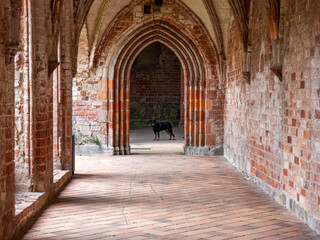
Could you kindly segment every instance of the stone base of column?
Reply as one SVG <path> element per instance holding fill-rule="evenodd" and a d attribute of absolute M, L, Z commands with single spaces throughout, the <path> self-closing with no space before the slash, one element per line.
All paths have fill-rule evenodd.
<path fill-rule="evenodd" d="M 104 156 L 123 155 L 130 155 L 130 146 L 122 147 L 112 147 L 108 146 L 92 145 L 76 145 L 75 147 L 75 151 L 77 156 L 85 156 L 100 155 Z"/>
<path fill-rule="evenodd" d="M 121 146 L 123 147 L 116 147 L 118 146 L 114 147 L 114 154 L 112 155 L 128 155 L 132 154 L 130 152 L 130 146 L 124 146 L 126 147 Z"/>
<path fill-rule="evenodd" d="M 223 145 L 219 145 L 217 146 L 184 146 L 184 151 L 185 155 L 196 156 L 223 156 L 224 151 L 223 150 Z"/>
<path fill-rule="evenodd" d="M 91 145 L 87 144 L 89 145 L 76 145 L 75 148 L 75 152 L 76 156 L 90 156 L 95 155 L 110 156 L 114 155 L 114 148 L 112 147 L 96 145 Z"/>

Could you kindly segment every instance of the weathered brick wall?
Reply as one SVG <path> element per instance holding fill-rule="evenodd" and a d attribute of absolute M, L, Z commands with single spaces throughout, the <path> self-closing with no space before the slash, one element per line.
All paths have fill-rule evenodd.
<path fill-rule="evenodd" d="M 243 44 L 241 40 L 241 33 L 235 20 L 231 20 L 228 44 L 227 69 L 227 84 L 225 108 L 224 123 L 224 154 L 227 159 L 238 167 L 242 171 L 249 173 L 250 171 L 250 162 L 247 161 L 246 156 L 246 84 L 242 76 L 243 68 Z"/>
<path fill-rule="evenodd" d="M 141 52 L 136 59 L 131 71 L 130 84 L 130 127 L 141 126 L 150 126 L 149 120 L 154 119 L 158 121 L 169 120 L 176 126 L 180 121 L 180 113 L 181 103 L 180 99 L 181 89 L 181 66 L 179 60 L 169 48 L 160 43 L 154 43 Z"/>
<path fill-rule="evenodd" d="M 289 196 L 287 206 L 301 218 L 308 222 L 311 227 L 315 229 L 320 233 L 320 183 L 319 174 L 320 170 L 319 143 L 319 127 L 320 123 L 317 111 L 319 111 L 319 89 L 320 83 L 319 72 L 320 14 L 318 10 L 320 6 L 320 1 L 295 1 L 292 3 L 287 3 L 285 7 L 286 25 L 286 32 L 287 38 L 285 39 L 286 53 L 284 63 L 285 76 L 284 81 L 285 94 L 284 99 L 284 109 L 285 109 L 283 133 L 283 189 Z"/>
<path fill-rule="evenodd" d="M 250 164 L 251 179 L 257 182 L 261 188 L 288 208 L 311 226 L 315 231 L 320 232 L 319 209 L 320 200 L 319 175 L 320 168 L 319 147 L 319 88 L 320 84 L 319 73 L 319 13 L 320 1 L 292 1 L 284 3 L 281 10 L 284 17 L 280 25 L 286 26 L 282 30 L 284 61 L 282 83 L 270 70 L 274 62 L 266 9 L 263 2 L 254 1 L 252 18 L 250 19 L 251 59 L 251 84 L 245 87 L 238 72 L 242 70 L 240 61 L 242 49 L 238 40 L 234 41 L 239 31 L 234 24 L 230 24 L 228 52 L 228 66 L 227 70 L 228 82 L 226 94 L 225 119 L 225 156 L 242 171 L 246 169 L 239 159 L 246 156 L 244 163 Z M 243 146 L 243 140 L 246 140 L 246 152 L 238 148 Z"/>
<path fill-rule="evenodd" d="M 318 219 L 316 227 L 318 233 L 320 234 L 320 230 L 319 223 L 320 213 L 319 209 L 320 205 L 320 50 L 320 21 L 318 21 L 313 23 L 313 28 L 312 32 L 311 43 L 315 45 L 309 49 L 310 53 L 311 61 L 310 67 L 311 66 L 310 76 L 311 80 L 311 112 L 307 116 L 305 111 L 300 110 L 300 115 L 305 113 L 305 117 L 310 115 L 310 129 L 311 158 L 311 162 L 309 166 L 310 172 L 310 191 L 307 196 L 310 203 L 310 207 L 311 211 Z M 316 10 L 312 5 L 311 7 L 313 11 L 312 16 L 314 17 L 318 16 L 317 18 L 311 18 L 314 19 L 319 19 L 318 12 Z"/>
<path fill-rule="evenodd" d="M 247 159 L 251 164 L 251 173 L 268 185 L 279 192 L 280 189 L 280 177 L 282 170 L 281 162 L 282 154 L 282 130 L 283 108 L 283 88 L 279 79 L 270 71 L 271 63 L 271 43 L 269 35 L 267 12 L 262 2 L 255 2 L 253 6 L 254 10 L 252 22 L 252 33 L 251 74 L 251 84 L 248 89 L 246 98 L 247 106 Z"/>
<path fill-rule="evenodd" d="M 80 35 L 78 55 L 78 72 L 76 76 L 73 80 L 73 131 L 76 137 L 76 144 L 83 145 L 89 144 L 98 145 L 105 144 L 105 121 L 106 117 L 103 112 L 103 103 L 98 100 L 98 92 L 102 87 L 101 77 L 97 77 L 93 74 L 89 76 L 89 50 L 87 32 L 86 26 L 82 30 Z"/>

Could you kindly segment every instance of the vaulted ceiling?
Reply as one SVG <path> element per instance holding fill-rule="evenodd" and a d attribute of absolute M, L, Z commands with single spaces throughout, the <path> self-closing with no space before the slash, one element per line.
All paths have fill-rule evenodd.
<path fill-rule="evenodd" d="M 249 0 L 176 0 L 183 2 L 188 8 L 192 10 L 197 17 L 202 21 L 213 41 L 219 55 L 225 56 L 227 52 L 228 29 L 231 17 L 235 17 L 240 26 L 240 27 L 245 37 L 247 33 L 246 25 L 247 27 L 246 18 Z M 97 47 L 110 23 L 117 15 L 124 8 L 133 0 L 74 0 L 75 14 L 77 23 L 80 26 L 84 25 L 87 27 L 90 52 L 94 51 Z M 153 0 L 145 0 L 147 2 Z"/>

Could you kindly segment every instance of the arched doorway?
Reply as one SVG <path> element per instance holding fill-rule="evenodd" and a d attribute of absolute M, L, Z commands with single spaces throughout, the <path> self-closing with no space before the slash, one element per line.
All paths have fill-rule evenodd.
<path fill-rule="evenodd" d="M 154 42 L 141 51 L 135 60 L 131 69 L 130 78 L 130 129 L 133 129 L 141 127 L 149 127 L 150 125 L 149 121 L 153 119 L 159 121 L 169 120 L 174 127 L 178 126 L 183 119 L 181 112 L 183 100 L 183 82 L 181 76 L 181 65 L 179 60 L 172 50 L 159 42 Z"/>
<path fill-rule="evenodd" d="M 172 50 L 160 42 L 154 42 L 141 51 L 134 61 L 131 69 L 130 78 L 130 144 L 131 154 L 171 154 L 175 153 L 179 154 L 183 152 L 184 118 L 183 109 L 184 111 L 184 93 L 183 89 L 184 83 L 182 75 L 182 70 L 180 62 L 178 58 Z M 155 120 L 159 122 L 166 121 L 172 124 L 175 141 L 168 141 L 174 138 L 168 136 L 165 131 L 160 131 L 160 139 L 156 140 L 150 124 L 150 120 Z"/>
<path fill-rule="evenodd" d="M 205 78 L 206 74 L 202 62 L 201 57 L 197 51 L 195 46 L 170 25 L 166 25 L 162 22 L 161 24 L 156 24 L 152 23 L 142 26 L 141 29 L 125 40 L 126 42 L 113 56 L 107 64 L 105 76 L 109 83 L 107 83 L 110 102 L 109 101 L 108 120 L 108 147 L 111 148 L 115 155 L 130 154 L 129 134 L 130 124 L 130 72 L 135 59 L 145 47 L 155 42 L 159 42 L 165 45 L 173 51 L 177 56 L 181 63 L 183 75 L 185 102 L 185 146 L 199 146 L 204 147 L 205 143 L 205 104 L 204 100 L 205 90 Z"/>
<path fill-rule="evenodd" d="M 142 1 L 133 1 L 115 18 L 106 30 L 91 59 L 95 79 L 101 84 L 98 94 L 98 100 L 102 102 L 99 114 L 104 123 L 103 128 L 104 135 L 103 146 L 105 154 L 118 155 L 130 154 L 130 76 L 132 67 L 137 56 L 148 46 L 156 42 L 163 44 L 175 54 L 181 63 L 184 95 L 184 153 L 190 155 L 215 155 L 221 153 L 223 140 L 223 107 L 224 95 L 221 70 L 214 44 L 200 20 L 179 1 L 168 1 L 161 11 L 153 14 L 143 13 L 144 5 Z M 178 11 L 178 15 L 171 14 Z"/>

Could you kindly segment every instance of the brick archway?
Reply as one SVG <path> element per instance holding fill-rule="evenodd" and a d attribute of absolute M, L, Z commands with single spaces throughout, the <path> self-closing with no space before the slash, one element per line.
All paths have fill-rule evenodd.
<path fill-rule="evenodd" d="M 166 23 L 158 21 L 147 24 L 138 29 L 129 37 L 125 41 L 122 45 L 106 65 L 104 78 L 107 79 L 106 90 L 109 95 L 107 131 L 108 135 L 108 140 L 107 140 L 109 151 L 116 155 L 130 154 L 129 135 L 129 124 L 130 110 L 129 106 L 130 96 L 130 73 L 133 62 L 139 53 L 147 46 L 157 41 L 162 43 L 171 49 L 179 59 L 181 63 L 184 77 L 185 113 L 185 147 L 193 146 L 194 147 L 205 147 L 205 100 L 206 72 L 204 66 L 204 62 L 195 45 L 175 28 Z"/>
<path fill-rule="evenodd" d="M 102 88 L 98 95 L 98 100 L 102 102 L 102 109 L 98 116 L 105 116 L 105 130 L 104 153 L 114 155 L 130 154 L 129 131 L 130 110 L 129 106 L 130 96 L 130 73 L 133 62 L 139 53 L 146 47 L 155 42 L 163 43 L 175 53 L 181 63 L 184 80 L 184 115 L 185 137 L 184 150 L 187 155 L 214 155 L 221 154 L 223 139 L 223 115 L 224 91 L 220 89 L 223 81 L 223 74 L 219 73 L 220 69 L 216 49 L 201 21 L 187 8 L 181 2 L 174 0 L 168 0 L 163 10 L 158 13 L 147 15 L 140 14 L 144 6 L 142 1 L 134 1 L 117 16 L 106 30 L 91 60 L 96 78 L 100 78 Z M 172 14 L 178 12 L 178 16 Z"/>

